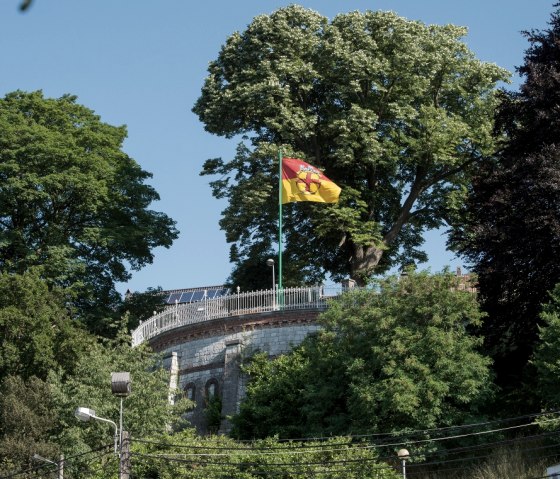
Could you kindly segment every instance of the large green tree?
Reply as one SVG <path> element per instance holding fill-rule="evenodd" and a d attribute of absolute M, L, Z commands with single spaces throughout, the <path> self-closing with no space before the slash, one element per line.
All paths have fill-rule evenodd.
<path fill-rule="evenodd" d="M 499 111 L 497 136 L 505 134 L 506 138 L 495 158 L 487 162 L 474 180 L 465 215 L 453 238 L 459 250 L 471 261 L 479 279 L 480 297 L 484 309 L 488 314 L 484 326 L 488 349 L 495 359 L 499 382 L 517 397 L 525 366 L 537 340 L 541 304 L 548 302 L 548 293 L 560 280 L 560 264 L 557 259 L 560 254 L 560 115 L 558 107 L 560 99 L 560 13 L 557 9 L 552 16 L 549 30 L 524 32 L 530 43 L 524 63 L 518 70 L 525 80 L 518 92 L 504 93 Z M 525 396 L 519 403 L 520 408 L 531 407 Z"/>
<path fill-rule="evenodd" d="M 157 192 L 145 182 L 152 177 L 122 150 L 127 128 L 107 125 L 92 111 L 76 102 L 76 97 L 67 95 L 57 99 L 45 98 L 41 92 L 29 93 L 18 91 L 6 95 L 0 102 L 0 271 L 21 273 L 34 266 L 42 268 L 42 275 L 49 283 L 69 288 L 75 292 L 73 302 L 93 330 L 101 330 L 106 326 L 102 320 L 119 300 L 114 282 L 126 281 L 130 276 L 129 268 L 136 270 L 153 261 L 152 249 L 158 246 L 169 247 L 178 234 L 173 221 L 165 214 L 149 209 L 151 203 L 159 199 Z"/>
<path fill-rule="evenodd" d="M 8 376 L 0 384 L 0 469 L 2 476 L 8 475 L 8 471 L 16 471 L 45 465 L 32 460 L 34 453 L 57 461 L 60 454 L 60 448 L 52 439 L 52 433 L 56 427 L 56 415 L 48 384 L 44 381 L 34 376 L 24 379 L 18 376 Z M 40 471 L 45 473 L 45 477 L 52 476 L 52 467 L 45 469 L 41 467 Z M 22 477 L 32 477 L 31 473 Z"/>
<path fill-rule="evenodd" d="M 537 373 L 537 391 L 542 407 L 550 410 L 557 409 L 560 405 L 560 387 L 558 380 L 560 369 L 560 284 L 558 284 L 551 293 L 550 302 L 544 305 L 543 309 L 540 315 L 543 324 L 539 327 L 539 339 L 532 359 L 532 363 Z"/>
<path fill-rule="evenodd" d="M 491 397 L 493 389 L 489 359 L 480 353 L 481 338 L 473 335 L 473 329 L 480 325 L 481 314 L 474 293 L 466 291 L 456 277 L 448 273 L 433 275 L 411 272 L 406 278 L 391 277 L 380 281 L 375 290 L 350 292 L 333 301 L 319 320 L 324 329 L 316 336 L 308 339 L 291 353 L 269 361 L 265 354 L 258 355 L 244 367 L 249 379 L 246 399 L 241 405 L 239 415 L 234 418 L 235 434 L 243 438 L 264 437 L 275 434 L 286 437 L 357 433 L 382 433 L 447 426 L 476 420 L 481 413 L 480 407 Z"/>
<path fill-rule="evenodd" d="M 321 169 L 344 189 L 338 206 L 299 204 L 285 207 L 286 254 L 291 257 L 293 272 L 287 281 L 315 281 L 328 272 L 338 278 L 349 275 L 364 284 L 375 270 L 379 272 L 393 263 L 425 259 L 425 254 L 419 250 L 424 229 L 442 226 L 460 201 L 473 168 L 493 147 L 492 132 L 496 82 L 507 78 L 507 73 L 495 65 L 478 61 L 461 40 L 467 29 L 451 25 L 441 26 L 406 20 L 391 12 L 355 12 L 337 15 L 332 21 L 311 10 L 295 5 L 255 18 L 245 31 L 232 33 L 211 65 L 200 96 L 193 109 L 209 132 L 230 138 L 245 134 L 247 139 L 230 162 L 218 158 L 205 162 L 203 174 L 221 176 L 211 183 L 215 197 L 229 199 L 220 224 L 232 246 L 231 258 L 237 269 L 272 251 L 276 239 L 277 209 L 277 151 L 281 147 L 286 155 L 301 157 Z M 250 278 L 237 276 L 236 281 L 250 283 Z"/>
<path fill-rule="evenodd" d="M 49 289 L 45 281 L 35 272 L 29 271 L 21 275 L 4 273 L 0 273 L 0 382 L 9 376 L 17 376 L 25 380 L 33 376 L 45 380 L 49 372 L 54 369 L 68 373 L 72 372 L 78 359 L 93 345 L 94 338 L 86 332 L 81 324 L 74 322 L 66 307 L 67 296 L 58 288 Z"/>

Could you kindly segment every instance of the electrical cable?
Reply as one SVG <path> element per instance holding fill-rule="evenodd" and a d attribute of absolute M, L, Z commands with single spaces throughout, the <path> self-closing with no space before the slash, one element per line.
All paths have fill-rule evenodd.
<path fill-rule="evenodd" d="M 23 474 L 35 471 L 42 468 L 53 466 L 53 464 L 49 463 L 42 463 L 24 470 L 17 471 L 8 475 L 0 476 L 0 479 L 8 479 Z M 64 461 L 65 465 L 67 462 L 79 457 L 85 456 L 94 452 L 98 452 L 104 449 L 111 448 L 113 447 L 112 443 L 111 445 L 106 445 L 96 449 L 91 450 L 87 452 L 78 454 L 73 456 L 65 457 Z M 103 453 L 100 457 L 104 455 Z"/>
<path fill-rule="evenodd" d="M 250 462 L 241 462 L 237 463 L 209 461 L 202 461 L 188 460 L 183 457 L 187 456 L 198 455 L 196 454 L 181 454 L 182 458 L 174 457 L 170 455 L 159 455 L 134 453 L 135 457 L 148 458 L 163 461 L 170 461 L 203 466 L 208 465 L 218 465 L 232 467 L 242 466 L 247 467 L 251 465 L 255 466 L 257 464 Z M 394 459 L 393 455 L 388 457 L 364 458 L 353 460 L 342 460 L 315 462 L 295 463 L 276 463 L 266 464 L 266 466 L 291 466 L 300 469 L 301 467 L 318 466 L 329 464 L 349 464 L 369 462 L 377 462 L 386 459 Z M 507 443 L 523 443 L 540 439 L 560 433 L 560 431 L 507 440 L 498 441 L 475 446 L 458 448 L 454 451 L 441 451 L 442 454 L 453 453 L 463 453 L 470 450 L 477 449 L 494 445 L 503 445 Z M 457 459 L 440 460 L 427 463 L 409 464 L 409 470 L 424 467 L 477 460 L 486 459 L 493 454 L 474 456 Z M 548 449 L 556 445 L 549 445 L 536 448 L 524 449 L 530 451 Z M 228 455 L 220 454 L 204 454 L 203 457 L 222 457 Z M 391 467 L 383 466 L 373 466 L 373 469 L 392 469 Z M 253 452 L 255 449 L 246 449 L 246 452 Z M 344 449 L 351 453 L 353 449 Z M 334 472 L 331 468 L 330 472 Z M 319 473 L 323 471 L 316 471 Z"/>
<path fill-rule="evenodd" d="M 379 437 L 384 436 L 390 438 L 421 434 L 458 429 L 477 427 L 499 423 L 525 419 L 534 418 L 551 414 L 556 414 L 560 413 L 560 409 L 556 409 L 554 410 L 536 413 L 532 413 L 520 416 L 500 419 L 476 423 L 461 425 L 449 426 L 438 428 L 431 428 L 408 431 L 404 431 L 389 433 L 378 433 L 355 435 L 348 435 L 345 437 L 349 437 L 359 439 L 371 437 Z M 318 441 L 331 439 L 332 437 L 325 436 L 325 437 L 292 438 L 288 439 L 281 439 L 277 442 L 288 442 L 292 441 L 296 442 L 313 441 Z M 251 442 L 251 440 L 242 440 L 238 442 Z"/>
<path fill-rule="evenodd" d="M 485 459 L 495 455 L 493 452 L 491 453 L 479 456 L 451 459 L 443 461 L 438 461 L 422 463 L 412 463 L 407 466 L 407 468 L 412 469 L 434 465 L 446 464 L 450 463 L 463 462 L 481 459 Z M 558 444 L 550 444 L 550 445 L 533 448 L 524 449 L 524 451 L 534 451 L 548 449 L 558 447 Z"/>
<path fill-rule="evenodd" d="M 238 462 L 232 463 L 228 462 L 200 461 L 196 461 L 167 456 L 165 455 L 155 455 L 139 453 L 131 453 L 131 456 L 138 457 L 143 457 L 155 459 L 164 460 L 197 465 L 216 465 L 239 466 L 246 467 L 258 465 L 263 465 L 256 462 Z M 310 466 L 330 464 L 352 464 L 368 462 L 378 461 L 378 458 L 360 458 L 358 459 L 313 462 L 297 463 L 267 463 L 266 466 L 286 466 L 303 465 Z M 376 466 L 375 469 L 387 469 L 387 466 Z"/>
<path fill-rule="evenodd" d="M 372 449 L 392 447 L 408 446 L 422 444 L 428 444 L 456 439 L 485 435 L 533 426 L 538 426 L 537 422 L 524 424 L 489 430 L 468 433 L 451 436 L 440 437 L 410 441 L 406 441 L 390 443 L 372 444 L 366 443 L 362 445 L 358 445 L 355 443 L 344 443 L 328 445 L 305 446 L 302 450 L 295 450 L 295 448 L 267 448 L 262 451 L 256 448 L 222 447 L 210 446 L 186 445 L 158 443 L 154 441 L 148 441 L 139 439 L 135 439 L 136 442 L 170 447 L 185 448 L 200 450 L 234 450 L 251 452 L 260 455 L 275 455 L 280 454 L 275 452 L 266 452 L 277 450 L 288 451 L 292 454 L 305 454 L 313 452 L 336 451 L 358 449 Z M 195 455 L 214 456 L 225 456 L 228 454 L 220 453 L 199 453 Z M 345 448 L 340 446 L 353 445 L 353 448 Z M 548 422 L 558 420 L 555 418 L 543 421 Z"/>
<path fill-rule="evenodd" d="M 539 417 L 552 414 L 558 414 L 560 410 L 529 414 L 521 416 L 490 421 L 440 428 L 436 428 L 395 433 L 382 433 L 366 435 L 345 435 L 340 437 L 352 439 L 362 439 L 370 437 L 383 436 L 393 440 L 402 437 L 413 435 L 440 431 L 459 430 L 524 419 Z M 521 425 L 512 426 L 508 428 L 500 428 L 492 430 L 453 436 L 446 436 L 439 438 L 426 439 L 413 441 L 406 441 L 387 443 L 375 443 L 374 446 L 379 447 L 387 447 L 418 443 L 425 441 L 445 440 L 466 437 L 481 434 L 485 434 L 534 425 L 537 423 L 529 423 Z M 166 444 L 139 438 L 134 441 L 147 444 L 164 445 L 171 447 L 188 447 L 194 449 L 221 450 L 247 450 L 243 447 L 197 446 L 188 446 L 177 444 Z M 292 439 L 279 440 L 278 442 L 298 442 L 323 441 L 332 440 L 332 437 Z M 274 450 L 291 450 L 291 447 L 269 446 L 265 449 Z M 309 445 L 301 444 L 297 447 L 304 448 L 317 449 L 323 446 L 318 445 Z M 255 440 L 251 441 L 236 441 L 245 444 L 255 444 Z M 355 444 L 355 442 L 339 443 L 338 445 L 350 445 Z M 554 418 L 543 421 L 550 422 L 560 418 Z"/>
<path fill-rule="evenodd" d="M 560 434 L 560 430 L 549 432 L 528 436 L 524 436 L 512 439 L 504 439 L 496 441 L 473 445 L 435 451 L 426 453 L 426 455 L 439 455 L 450 454 L 450 455 L 463 453 L 463 452 L 486 448 L 490 446 L 498 446 L 520 442 L 526 442 L 555 436 Z"/>
<path fill-rule="evenodd" d="M 279 464 L 253 463 L 200 463 L 176 459 L 172 459 L 161 457 L 155 458 L 141 454 L 140 459 L 145 458 L 163 461 L 181 463 L 202 468 L 204 467 L 221 466 L 222 468 L 233 469 L 242 472 L 259 475 L 284 475 L 288 473 L 293 474 L 310 476 L 308 474 L 325 474 L 335 472 L 341 472 L 357 474 L 358 473 L 363 474 L 363 468 L 370 472 L 393 470 L 395 468 L 388 465 L 384 466 L 375 465 L 369 466 L 364 466 L 361 470 L 357 470 L 362 462 L 352 464 L 352 470 L 347 467 L 340 468 L 336 468 L 325 466 L 325 463 L 288 463 L 284 466 L 280 467 L 278 471 L 270 470 L 264 470 L 264 468 L 277 467 Z M 317 470 L 317 467 L 328 467 L 324 470 Z M 232 473 L 224 473 L 230 477 Z M 313 466 L 313 469 L 308 469 Z"/>

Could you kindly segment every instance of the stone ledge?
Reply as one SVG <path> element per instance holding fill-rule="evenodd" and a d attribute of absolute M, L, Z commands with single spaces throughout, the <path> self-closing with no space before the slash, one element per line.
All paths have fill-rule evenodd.
<path fill-rule="evenodd" d="M 176 345 L 186 343 L 195 339 L 217 336 L 222 336 L 243 331 L 279 327 L 294 324 L 307 324 L 316 322 L 318 315 L 324 310 L 318 308 L 314 310 L 298 310 L 276 311 L 211 320 L 204 322 L 185 325 L 163 333 L 149 340 L 149 344 L 155 352 L 159 352 Z"/>

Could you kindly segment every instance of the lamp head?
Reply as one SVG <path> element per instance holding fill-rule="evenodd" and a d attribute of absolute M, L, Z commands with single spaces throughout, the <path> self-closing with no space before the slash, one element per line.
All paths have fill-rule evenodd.
<path fill-rule="evenodd" d="M 397 454 L 400 460 L 408 460 L 410 457 L 409 451 L 406 449 L 402 449 L 398 450 Z"/>
<path fill-rule="evenodd" d="M 74 414 L 77 419 L 81 421 L 87 422 L 88 421 L 92 418 L 96 417 L 95 411 L 92 409 L 87 408 L 83 407 L 79 407 L 75 410 Z"/>
<path fill-rule="evenodd" d="M 274 259 L 270 258 L 266 260 L 266 264 L 270 267 L 274 266 L 275 262 Z"/>
<path fill-rule="evenodd" d="M 128 396 L 131 391 L 131 381 L 129 372 L 111 372 L 111 387 L 113 395 L 124 397 Z"/>

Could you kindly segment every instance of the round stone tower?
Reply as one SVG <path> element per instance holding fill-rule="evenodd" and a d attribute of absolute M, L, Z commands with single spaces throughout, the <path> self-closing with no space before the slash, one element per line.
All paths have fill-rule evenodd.
<path fill-rule="evenodd" d="M 227 432 L 230 427 L 228 418 L 237 412 L 240 401 L 244 396 L 246 379 L 240 369 L 241 362 L 259 350 L 273 357 L 289 351 L 306 337 L 320 328 L 317 322 L 318 315 L 326 306 L 326 299 L 333 294 L 326 294 L 324 287 L 284 289 L 282 296 L 276 291 L 271 290 L 246 293 L 222 294 L 211 298 L 207 289 L 201 300 L 182 304 L 170 297 L 175 304 L 141 324 L 133 333 L 133 346 L 147 341 L 155 351 L 163 355 L 165 366 L 170 370 L 170 389 L 183 394 L 196 403 L 196 407 L 188 414 L 188 418 L 200 433 L 213 432 Z"/>

